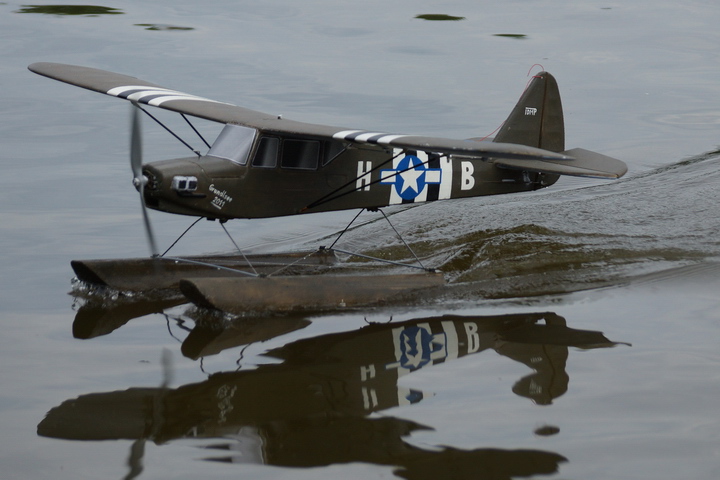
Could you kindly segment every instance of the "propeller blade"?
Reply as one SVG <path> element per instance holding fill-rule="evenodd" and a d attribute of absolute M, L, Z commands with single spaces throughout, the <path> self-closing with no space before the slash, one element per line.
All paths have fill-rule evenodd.
<path fill-rule="evenodd" d="M 140 195 L 145 228 L 147 238 L 150 251 L 152 257 L 158 257 L 159 253 L 153 232 L 144 198 L 143 192 L 146 180 L 141 183 Z"/>
<path fill-rule="evenodd" d="M 149 216 L 145 202 L 144 194 L 144 190 L 148 180 L 142 173 L 142 141 L 141 124 L 139 108 L 134 105 L 132 106 L 131 121 L 130 158 L 131 169 L 133 174 L 133 183 L 137 190 L 139 191 L 146 235 L 152 258 L 159 256 L 157 246 L 151 225 Z"/>

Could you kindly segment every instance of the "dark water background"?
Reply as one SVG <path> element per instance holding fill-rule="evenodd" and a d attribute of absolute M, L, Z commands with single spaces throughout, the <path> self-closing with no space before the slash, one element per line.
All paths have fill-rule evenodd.
<path fill-rule="evenodd" d="M 499 478 L 535 476 L 553 478 L 717 478 L 720 473 L 720 352 L 720 280 L 720 156 L 719 9 L 714 2 L 426 2 L 174 2 L 164 5 L 127 1 L 106 6 L 0 3 L 0 137 L 3 148 L 0 184 L 1 319 L 0 477 L 5 478 L 285 478 L 392 478 L 394 469 L 407 478 Z M 430 264 L 442 267 L 453 284 L 445 293 L 414 299 L 414 305 L 274 321 L 223 322 L 229 329 L 200 328 L 183 305 L 107 328 L 113 333 L 82 340 L 72 328 L 84 302 L 71 297 L 71 259 L 144 256 L 147 252 L 139 209 L 127 162 L 127 104 L 33 75 L 25 67 L 36 60 L 75 63 L 133 75 L 175 89 L 301 120 L 383 131 L 466 138 L 490 134 L 502 121 L 525 87 L 528 69 L 538 62 L 558 78 L 565 109 L 568 147 L 581 146 L 626 160 L 631 171 L 619 182 L 564 179 L 550 189 L 525 195 L 438 203 L 393 213 L 394 224 Z M 357 371 L 370 365 L 395 365 L 387 346 L 394 328 L 366 325 L 388 321 L 415 334 L 442 329 L 441 315 L 457 315 L 457 331 L 475 339 L 456 355 L 440 351 L 400 378 L 379 376 L 376 388 L 358 384 Z M 275 251 L 315 246 L 350 221 L 354 211 L 326 215 L 229 223 L 230 230 L 249 251 Z M 381 221 L 347 235 L 345 245 L 401 259 L 405 254 Z M 203 224 L 178 246 L 177 254 L 228 251 L 231 246 L 216 224 Z M 184 146 L 146 122 L 146 160 L 185 156 Z M 187 219 L 151 214 L 161 245 L 168 245 L 188 224 Z M 49 427 L 42 419 L 62 405 L 73 411 Z M 163 391 L 163 350 L 169 352 L 172 376 Z M 219 127 L 201 122 L 201 130 L 211 137 Z"/>

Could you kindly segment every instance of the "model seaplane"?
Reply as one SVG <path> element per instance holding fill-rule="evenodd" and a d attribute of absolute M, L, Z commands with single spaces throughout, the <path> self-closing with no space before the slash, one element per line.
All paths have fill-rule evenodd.
<path fill-rule="evenodd" d="M 144 260 L 72 262 L 80 279 L 124 289 L 143 288 L 147 276 L 162 277 L 164 281 L 152 278 L 152 286 L 172 287 L 179 284 L 183 293 L 202 304 L 217 306 L 219 290 L 234 300 L 261 307 L 284 305 L 291 309 L 302 299 L 312 305 L 365 303 L 369 300 L 380 300 L 405 289 L 442 284 L 442 276 L 428 271 L 423 275 L 393 275 L 383 281 L 365 276 L 366 292 L 359 276 L 335 276 L 321 284 L 312 282 L 305 276 L 255 274 L 238 278 L 236 269 L 219 260 L 209 265 L 208 258 L 166 258 L 157 252 L 146 208 L 170 213 L 219 220 L 262 218 L 351 209 L 377 210 L 385 206 L 530 191 L 554 184 L 561 175 L 612 179 L 622 177 L 628 168 L 622 161 L 583 149 L 565 150 L 563 111 L 557 83 L 552 75 L 544 71 L 534 75 L 513 111 L 491 141 L 476 139 L 461 140 L 343 128 L 300 122 L 173 90 L 128 76 L 91 68 L 53 63 L 34 63 L 28 68 L 37 74 L 132 102 L 131 156 L 134 186 L 139 190 L 152 256 Z M 192 157 L 142 164 L 139 112 L 150 106 L 224 124 L 223 129 L 204 155 L 196 151 Z M 317 255 L 318 263 L 328 262 L 327 250 Z M 244 292 L 253 298 L 238 298 L 238 292 Z"/>

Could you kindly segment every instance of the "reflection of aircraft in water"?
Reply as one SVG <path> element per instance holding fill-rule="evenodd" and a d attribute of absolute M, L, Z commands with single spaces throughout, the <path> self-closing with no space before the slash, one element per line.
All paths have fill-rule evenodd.
<path fill-rule="evenodd" d="M 567 327 L 565 319 L 553 313 L 529 313 L 497 316 L 444 316 L 420 319 L 394 324 L 371 324 L 358 331 L 340 333 L 300 340 L 267 353 L 272 356 L 284 359 L 286 363 L 298 364 L 309 363 L 340 364 L 355 369 L 363 384 L 363 392 L 367 391 L 371 402 L 389 385 L 394 385 L 387 394 L 393 398 L 397 378 L 429 365 L 441 363 L 488 349 L 492 349 L 533 369 L 536 373 L 518 382 L 513 390 L 519 395 L 531 398 L 538 403 L 546 404 L 566 391 L 568 380 L 565 367 L 569 346 L 584 348 L 606 347 L 616 345 L 599 332 L 576 330 Z M 391 407 L 381 404 L 380 409 Z"/>
<path fill-rule="evenodd" d="M 189 331 L 181 347 L 182 354 L 188 358 L 195 359 L 216 354 L 223 350 L 238 346 L 267 340 L 307 326 L 311 322 L 303 317 L 277 316 L 270 318 L 259 316 L 243 317 L 236 321 L 225 321 L 219 313 L 195 309 L 191 309 L 182 314 L 196 323 L 193 329 L 186 328 L 184 319 L 173 318 L 179 329 Z M 164 298 L 155 297 L 120 299 L 113 301 L 106 301 L 95 298 L 76 298 L 78 308 L 73 324 L 73 337 L 86 340 L 109 334 L 134 319 L 153 314 L 164 314 L 166 309 L 185 303 L 183 299 L 176 296 Z M 165 315 L 169 322 L 172 317 Z"/>
<path fill-rule="evenodd" d="M 316 466 L 360 461 L 401 467 L 397 474 L 407 478 L 470 478 L 505 478 L 555 472 L 563 456 L 535 450 L 459 449 L 448 447 L 427 450 L 406 443 L 402 438 L 425 426 L 397 418 L 368 416 L 373 412 L 421 401 L 424 393 L 398 386 L 398 378 L 414 371 L 491 348 L 534 369 L 535 373 L 515 384 L 514 392 L 545 405 L 567 390 L 568 378 L 565 368 L 569 347 L 592 348 L 616 345 L 598 332 L 570 329 L 563 318 L 548 312 L 485 317 L 473 316 L 443 316 L 383 324 L 371 324 L 357 331 L 330 334 L 299 340 L 266 353 L 284 362 L 259 366 L 253 370 L 213 374 L 205 381 L 172 389 L 134 388 L 124 391 L 90 394 L 68 401 L 51 410 L 38 427 L 38 435 L 76 440 L 149 439 L 159 443 L 179 438 L 223 438 L 223 461 L 254 462 L 288 466 Z M 200 343 L 192 348 L 202 350 Z"/>
<path fill-rule="evenodd" d="M 89 339 L 109 334 L 134 319 L 148 315 L 162 313 L 166 309 L 185 303 L 183 298 L 176 296 L 167 296 L 167 298 L 129 298 L 119 297 L 113 300 L 100 296 L 96 298 L 78 295 L 74 299 L 74 306 L 77 310 L 73 324 L 73 337 L 80 339 Z"/>

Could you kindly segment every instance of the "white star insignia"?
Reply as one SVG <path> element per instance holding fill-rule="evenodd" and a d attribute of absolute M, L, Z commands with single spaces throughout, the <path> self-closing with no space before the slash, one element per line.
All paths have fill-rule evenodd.
<path fill-rule="evenodd" d="M 419 193 L 418 180 L 425 170 L 415 168 L 416 166 L 415 162 L 411 159 L 410 161 L 413 165 L 408 165 L 408 169 L 397 175 L 402 179 L 402 186 L 400 189 L 401 194 L 408 190 L 408 189 L 412 189 L 415 193 Z"/>

